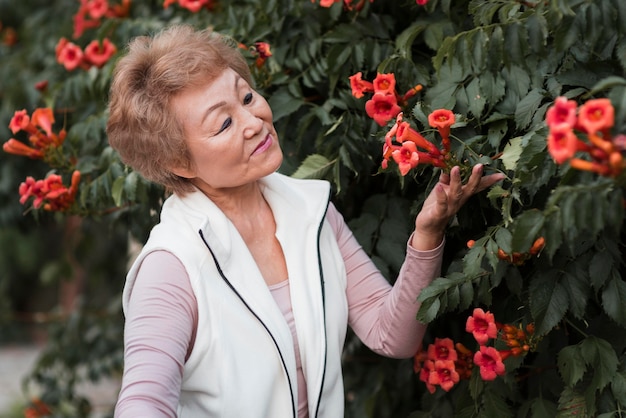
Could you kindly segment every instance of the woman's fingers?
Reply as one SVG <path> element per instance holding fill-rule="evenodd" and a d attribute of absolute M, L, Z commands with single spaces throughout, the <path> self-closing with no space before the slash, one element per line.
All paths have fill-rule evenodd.
<path fill-rule="evenodd" d="M 471 196 L 489 187 L 498 181 L 502 180 L 505 176 L 501 173 L 483 176 L 483 168 L 482 164 L 477 164 L 472 168 L 472 172 L 466 184 L 463 184 L 460 167 L 456 166 L 451 169 L 449 173 L 441 173 L 439 182 L 429 196 L 426 201 L 418 218 L 419 221 L 424 221 L 423 224 L 436 225 L 442 224 L 445 227 L 449 219 L 456 214 L 459 210 Z"/>
<path fill-rule="evenodd" d="M 503 180 L 506 176 L 502 173 L 497 173 L 483 176 L 483 164 L 477 164 L 472 168 L 472 172 L 466 184 L 462 186 L 463 202 L 473 195 L 486 189 L 499 181 Z M 460 180 L 460 170 L 459 172 L 459 182 Z M 453 177 L 452 171 L 451 174 Z"/>
<path fill-rule="evenodd" d="M 451 169 L 450 173 L 449 196 L 455 202 L 461 202 L 464 194 L 462 181 L 459 167 L 457 165 Z"/>
<path fill-rule="evenodd" d="M 483 164 L 476 164 L 472 169 L 472 173 L 469 179 L 465 188 L 466 190 L 467 197 L 471 196 L 479 191 L 481 181 L 483 177 Z"/>

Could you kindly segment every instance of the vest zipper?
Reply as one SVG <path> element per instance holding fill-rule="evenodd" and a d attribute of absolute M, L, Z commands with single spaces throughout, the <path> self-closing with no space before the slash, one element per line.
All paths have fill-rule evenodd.
<path fill-rule="evenodd" d="M 320 384 L 320 388 L 314 418 L 319 417 L 319 410 L 321 403 L 322 396 L 326 373 L 327 364 L 328 344 L 326 316 L 326 310 L 325 287 L 320 247 L 321 233 L 328 209 L 330 201 L 330 196 L 328 196 L 326 207 L 321 221 L 318 226 L 317 237 L 317 251 L 318 265 L 322 298 L 323 327 L 324 329 L 324 359 L 322 379 Z"/>
<path fill-rule="evenodd" d="M 211 254 L 220 275 L 225 282 L 237 296 L 251 313 L 260 323 L 265 329 L 270 336 L 279 354 L 289 385 L 292 408 L 292 414 L 294 418 L 297 418 L 297 408 L 293 394 L 294 390 L 290 375 L 287 370 L 286 363 L 282 352 L 275 338 L 268 327 L 247 303 L 227 278 L 223 272 L 215 254 L 205 239 L 202 230 L 199 230 L 200 237 Z"/>

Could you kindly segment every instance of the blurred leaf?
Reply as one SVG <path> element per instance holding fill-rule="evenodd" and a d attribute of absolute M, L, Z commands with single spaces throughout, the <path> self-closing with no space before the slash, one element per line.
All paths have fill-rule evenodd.
<path fill-rule="evenodd" d="M 287 88 L 281 87 L 272 94 L 268 101 L 273 111 L 274 120 L 277 121 L 297 111 L 299 107 L 303 105 L 304 101 L 300 98 L 294 97 Z"/>
<path fill-rule="evenodd" d="M 112 197 L 116 206 L 119 207 L 122 205 L 122 199 L 124 188 L 125 178 L 123 177 L 119 177 L 115 179 L 115 180 L 112 187 L 111 192 Z"/>
<path fill-rule="evenodd" d="M 515 120 L 518 129 L 524 129 L 529 126 L 535 113 L 539 107 L 544 97 L 545 91 L 542 89 L 534 88 L 524 97 L 518 103 L 515 112 Z"/>

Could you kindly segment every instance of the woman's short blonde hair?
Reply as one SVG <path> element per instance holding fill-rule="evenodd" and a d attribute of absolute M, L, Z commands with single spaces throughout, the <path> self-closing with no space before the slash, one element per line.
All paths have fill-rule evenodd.
<path fill-rule="evenodd" d="M 221 75 L 224 70 L 231 68 L 252 86 L 252 81 L 248 64 L 234 42 L 228 38 L 210 30 L 197 30 L 187 25 L 176 25 L 165 29 L 152 37 L 144 36 L 134 38 L 129 44 L 126 55 L 120 59 L 115 68 L 110 93 L 107 132 L 109 143 L 119 154 L 123 162 L 131 167 L 147 179 L 163 186 L 170 191 L 182 195 L 194 189 L 189 180 L 173 174 L 171 168 L 190 168 L 191 161 L 185 141 L 182 125 L 169 105 L 173 97 L 184 90 L 212 81 Z"/>

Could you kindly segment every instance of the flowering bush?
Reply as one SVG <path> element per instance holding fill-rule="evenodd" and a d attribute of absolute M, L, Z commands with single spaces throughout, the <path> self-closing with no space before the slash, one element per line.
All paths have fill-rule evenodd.
<path fill-rule="evenodd" d="M 328 179 L 335 188 L 334 200 L 362 246 L 391 281 L 399 270 L 415 214 L 442 171 L 482 163 L 486 171 L 504 171 L 507 180 L 470 200 L 449 225 L 442 274 L 417 297 L 421 305 L 416 320 L 431 323 L 416 359 L 400 361 L 376 357 L 351 336 L 344 354 L 346 417 L 449 416 L 545 417 L 564 416 L 626 416 L 626 343 L 622 337 L 626 323 L 624 268 L 624 164 L 626 125 L 626 5 L 622 0 L 498 1 L 477 0 L 396 2 L 384 1 L 237 0 L 229 1 L 60 0 L 35 12 L 16 0 L 0 3 L 0 58 L 1 124 L 3 180 L 0 191 L 8 205 L 0 210 L 0 220 L 10 229 L 17 220 L 34 229 L 22 216 L 24 202 L 31 214 L 62 223 L 80 214 L 87 229 L 91 220 L 107 224 L 125 243 L 127 230 L 141 243 L 155 221 L 164 193 L 124 166 L 107 144 L 105 134 L 107 91 L 115 58 L 132 36 L 152 33 L 174 21 L 212 28 L 229 35 L 247 58 L 260 92 L 268 98 L 286 157 L 281 171 L 296 177 Z M 31 378 L 44 387 L 41 400 L 54 416 L 83 416 L 89 405 L 74 390 L 75 381 L 119 373 L 121 365 L 121 321 L 118 304 L 90 317 L 87 303 L 74 321 L 54 329 L 49 350 Z M 125 265 L 102 274 L 120 290 Z M 110 245 L 108 260 L 126 261 L 126 245 Z M 119 301 L 119 292 L 111 292 L 110 301 Z M 101 265 L 87 276 L 110 267 Z M 63 372 L 72 379 L 56 379 Z"/>

